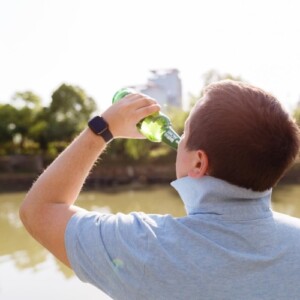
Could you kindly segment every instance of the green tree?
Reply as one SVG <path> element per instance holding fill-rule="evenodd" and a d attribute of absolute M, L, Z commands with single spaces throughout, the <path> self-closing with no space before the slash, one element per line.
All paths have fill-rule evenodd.
<path fill-rule="evenodd" d="M 29 141 L 29 132 L 32 125 L 34 124 L 36 116 L 41 108 L 41 98 L 29 90 L 24 92 L 17 92 L 12 98 L 11 103 L 3 105 L 0 105 L 0 133 L 1 153 L 4 154 L 7 152 L 10 153 L 20 153 L 24 152 L 26 142 Z"/>
<path fill-rule="evenodd" d="M 43 107 L 37 114 L 35 118 L 35 121 L 29 129 L 29 138 L 39 144 L 39 150 L 44 154 L 46 153 L 48 149 L 48 145 L 50 141 L 49 134 L 48 134 L 50 122 L 49 124 L 49 108 L 47 107 Z"/>
<path fill-rule="evenodd" d="M 16 126 L 18 115 L 17 109 L 13 106 L 9 104 L 0 104 L 0 141 L 1 149 L 0 153 L 2 154 L 6 154 L 7 148 L 11 148 L 13 141 L 14 136 L 16 133 Z"/>
<path fill-rule="evenodd" d="M 176 107 L 172 106 L 174 107 L 168 107 L 167 112 L 167 114 L 171 121 L 172 125 L 176 132 L 181 135 L 183 132 L 184 128 L 184 124 L 189 114 L 189 112 L 185 111 L 180 108 Z"/>
<path fill-rule="evenodd" d="M 24 152 L 25 147 L 25 143 L 30 139 L 30 133 L 31 127 L 35 125 L 37 115 L 39 114 L 42 108 L 41 103 L 41 98 L 37 95 L 30 91 L 23 92 L 17 92 L 13 97 L 12 102 L 16 108 L 17 112 L 17 117 L 15 123 L 15 137 L 18 137 L 19 146 L 21 152 Z"/>
<path fill-rule="evenodd" d="M 69 141 L 85 127 L 88 120 L 97 107 L 94 100 L 86 94 L 84 90 L 77 86 L 62 84 L 52 95 L 52 100 L 47 115 L 49 119 L 48 122 L 48 133 L 50 141 Z"/>
<path fill-rule="evenodd" d="M 23 92 L 17 92 L 13 97 L 13 101 L 15 102 L 17 107 L 19 106 L 24 107 L 24 106 L 31 109 L 31 110 L 36 112 L 40 110 L 41 108 L 41 98 L 37 95 L 31 91 L 25 91 Z"/>

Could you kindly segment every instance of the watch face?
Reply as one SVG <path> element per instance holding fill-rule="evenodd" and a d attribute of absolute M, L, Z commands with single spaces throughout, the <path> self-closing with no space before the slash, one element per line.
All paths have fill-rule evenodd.
<path fill-rule="evenodd" d="M 108 129 L 108 125 L 104 119 L 98 116 L 94 117 L 89 123 L 90 128 L 97 134 L 100 135 Z"/>
<path fill-rule="evenodd" d="M 108 142 L 113 139 L 113 136 L 109 129 L 109 127 L 107 123 L 102 117 L 98 116 L 96 116 L 88 122 L 88 124 L 90 128 L 95 134 L 100 136 L 107 142 Z"/>

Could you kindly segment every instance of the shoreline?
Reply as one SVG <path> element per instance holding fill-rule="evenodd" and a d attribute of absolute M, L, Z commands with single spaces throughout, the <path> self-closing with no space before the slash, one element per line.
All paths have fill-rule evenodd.
<path fill-rule="evenodd" d="M 158 165 L 152 164 L 154 165 L 138 165 L 116 166 L 109 166 L 95 167 L 86 181 L 83 188 L 84 191 L 105 190 L 125 189 L 129 188 L 134 189 L 138 189 L 153 185 L 169 185 L 176 177 L 174 164 Z M 24 192 L 28 191 L 41 172 L 38 173 L 0 172 L 0 193 L 19 192 Z M 294 184 L 300 184 L 300 172 L 299 165 L 293 168 L 279 181 L 278 186 Z"/>
<path fill-rule="evenodd" d="M 84 190 L 96 190 L 100 188 L 103 189 L 121 186 L 130 186 L 137 188 L 149 185 L 160 184 L 167 184 L 176 179 L 175 168 L 173 164 L 171 165 L 165 164 L 167 165 L 145 165 L 109 166 L 95 167 L 87 179 L 84 185 Z M 26 173 L 8 172 L 6 173 L 0 173 L 0 193 L 19 191 L 27 191 L 38 177 L 41 172 L 37 173 Z"/>

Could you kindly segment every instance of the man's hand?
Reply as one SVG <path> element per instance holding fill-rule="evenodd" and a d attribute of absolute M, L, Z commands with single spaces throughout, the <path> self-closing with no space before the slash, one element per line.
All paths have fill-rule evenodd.
<path fill-rule="evenodd" d="M 69 264 L 65 248 L 64 237 L 66 227 L 68 222 L 72 215 L 81 209 L 73 205 L 76 200 L 84 182 L 96 160 L 103 151 L 106 145 L 102 137 L 96 135 L 88 128 L 80 134 L 78 138 L 74 140 L 68 148 L 63 151 L 38 179 L 31 188 L 23 202 L 20 209 L 20 216 L 26 228 L 32 236 L 63 262 L 67 265 Z M 153 113 L 159 110 L 159 106 L 152 98 L 139 94 L 133 94 L 127 96 L 123 99 L 106 110 L 102 115 L 107 122 L 114 137 L 142 138 L 136 127 L 137 123 L 148 115 Z"/>
<path fill-rule="evenodd" d="M 160 107 L 157 102 L 153 99 L 145 95 L 141 94 L 129 94 L 122 99 L 118 102 L 114 104 L 105 111 L 102 115 L 109 125 L 110 130 L 114 138 L 144 138 L 138 131 L 136 125 L 140 120 L 153 113 L 159 111 Z"/>

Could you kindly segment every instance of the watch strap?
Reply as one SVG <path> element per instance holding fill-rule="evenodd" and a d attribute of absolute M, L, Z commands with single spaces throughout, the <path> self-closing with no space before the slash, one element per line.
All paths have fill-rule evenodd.
<path fill-rule="evenodd" d="M 107 130 L 103 131 L 100 135 L 102 136 L 106 143 L 107 143 L 114 138 L 113 137 L 113 136 L 109 129 L 107 127 Z"/>

